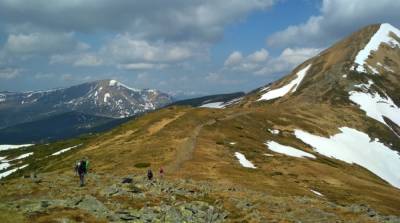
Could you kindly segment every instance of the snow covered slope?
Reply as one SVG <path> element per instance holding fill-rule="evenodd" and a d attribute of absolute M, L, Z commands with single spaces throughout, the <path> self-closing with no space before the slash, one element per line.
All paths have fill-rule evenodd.
<path fill-rule="evenodd" d="M 389 148 L 377 140 L 373 140 L 366 134 L 358 130 L 346 127 L 339 128 L 341 132 L 328 138 L 317 136 L 301 130 L 295 130 L 296 137 L 313 147 L 317 152 L 323 155 L 341 160 L 350 163 L 354 163 L 364 167 L 394 186 L 400 189 L 400 157 L 399 153 Z"/>
<path fill-rule="evenodd" d="M 349 96 L 350 100 L 359 105 L 361 110 L 365 111 L 366 115 L 382 123 L 391 127 L 385 120 L 385 118 L 389 119 L 398 126 L 400 126 L 400 109 L 393 101 L 389 96 L 383 97 L 377 92 L 371 93 L 366 93 L 362 92 L 352 91 Z"/>
<path fill-rule="evenodd" d="M 396 187 L 400 187 L 400 179 L 398 175 L 400 163 L 400 55 L 400 30 L 389 24 L 377 24 L 365 27 L 302 63 L 286 76 L 272 83 L 263 86 L 247 94 L 236 108 L 261 109 L 264 118 L 263 122 L 276 124 L 264 126 L 268 135 L 264 141 L 270 150 L 290 156 L 299 157 L 311 157 L 316 159 L 298 159 L 318 162 L 318 158 L 310 154 L 305 153 L 305 148 L 286 146 L 285 142 L 290 142 L 293 130 L 297 138 L 288 145 L 297 145 L 298 139 L 313 147 L 315 151 L 323 155 L 349 163 L 355 163 L 367 169 Z M 270 129 L 279 129 L 278 134 L 274 134 Z M 317 135 L 332 136 L 326 138 Z"/>

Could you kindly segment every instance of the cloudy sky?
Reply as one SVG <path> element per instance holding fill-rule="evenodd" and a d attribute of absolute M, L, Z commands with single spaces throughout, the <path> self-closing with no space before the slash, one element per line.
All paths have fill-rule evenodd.
<path fill-rule="evenodd" d="M 156 88 L 170 93 L 205 94 L 250 90 L 277 79 L 306 59 L 314 55 L 334 42 L 368 24 L 387 22 L 400 28 L 400 0 L 367 1 L 363 0 L 170 0 L 61 0 L 54 1 L 44 0 L 0 0 L 0 91 L 23 91 L 56 88 L 102 79 L 115 79 L 137 88 Z"/>

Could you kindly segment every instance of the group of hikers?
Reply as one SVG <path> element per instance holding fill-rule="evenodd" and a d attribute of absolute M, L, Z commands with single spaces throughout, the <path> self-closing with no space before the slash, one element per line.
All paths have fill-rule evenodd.
<path fill-rule="evenodd" d="M 147 174 L 148 181 L 149 179 L 150 181 L 153 180 L 153 173 L 151 169 L 148 169 Z M 160 179 L 163 179 L 164 175 L 164 171 L 163 167 L 160 167 L 159 171 L 159 175 Z"/>
<path fill-rule="evenodd" d="M 76 162 L 75 167 L 75 172 L 77 176 L 78 174 L 80 181 L 80 187 L 83 187 L 85 184 L 85 176 L 88 172 L 89 168 L 89 161 L 87 157 L 83 157 L 82 159 Z M 153 171 L 150 169 L 148 169 L 147 172 L 147 179 L 150 181 L 152 181 L 154 176 Z M 159 171 L 159 175 L 160 179 L 163 179 L 164 175 L 164 171 L 163 167 L 160 167 Z"/>

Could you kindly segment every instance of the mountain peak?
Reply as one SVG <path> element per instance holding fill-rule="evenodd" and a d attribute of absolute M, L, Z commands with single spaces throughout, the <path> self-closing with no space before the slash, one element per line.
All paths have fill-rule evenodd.
<path fill-rule="evenodd" d="M 108 88 L 125 88 L 131 91 L 138 92 L 144 91 L 143 90 L 135 88 L 133 88 L 118 81 L 114 79 L 101 79 L 103 80 L 99 80 L 92 82 L 90 82 L 98 86 L 98 88 L 103 88 L 101 89 Z"/>
<path fill-rule="evenodd" d="M 311 103 L 317 102 L 322 103 L 349 104 L 349 93 L 360 88 L 356 86 L 367 85 L 373 81 L 372 87 L 369 90 L 373 89 L 379 91 L 381 95 L 389 98 L 396 103 L 400 101 L 397 87 L 400 83 L 400 62 L 400 30 L 388 23 L 368 25 L 326 49 L 318 55 L 305 61 L 297 67 L 288 75 L 277 81 L 249 94 L 243 102 L 249 105 L 262 101 L 269 101 L 269 103 L 283 103 L 295 100 L 297 104 L 306 102 Z"/>
<path fill-rule="evenodd" d="M 383 44 L 387 45 L 392 48 L 400 47 L 400 30 L 388 23 L 382 23 L 377 30 L 371 37 L 369 41 L 362 50 L 360 50 L 355 58 L 354 63 L 352 70 L 359 72 L 367 73 L 368 69 L 376 74 L 380 73 L 374 68 L 367 64 L 367 61 L 372 53 L 378 51 L 379 47 Z"/>
<path fill-rule="evenodd" d="M 400 136 L 400 92 L 398 87 L 400 83 L 400 30 L 387 23 L 367 26 L 335 44 L 297 67 L 288 75 L 277 81 L 247 95 L 240 105 L 253 106 L 262 106 L 262 103 L 302 107 L 309 107 L 316 104 L 330 106 L 354 107 L 371 118 L 387 126 L 395 135 Z"/>

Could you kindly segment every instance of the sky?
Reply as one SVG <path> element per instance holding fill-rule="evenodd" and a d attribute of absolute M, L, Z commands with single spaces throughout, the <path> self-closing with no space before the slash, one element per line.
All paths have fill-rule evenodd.
<path fill-rule="evenodd" d="M 0 91 L 21 91 L 42 90 L 69 86 L 102 79 L 114 79 L 136 88 L 154 88 L 176 95 L 201 95 L 252 90 L 282 77 L 305 60 L 314 56 L 335 42 L 369 24 L 388 22 L 400 28 L 400 0 L 367 1 L 363 0 L 170 0 L 61 0 L 54 1 L 42 0 L 0 0 Z"/>

